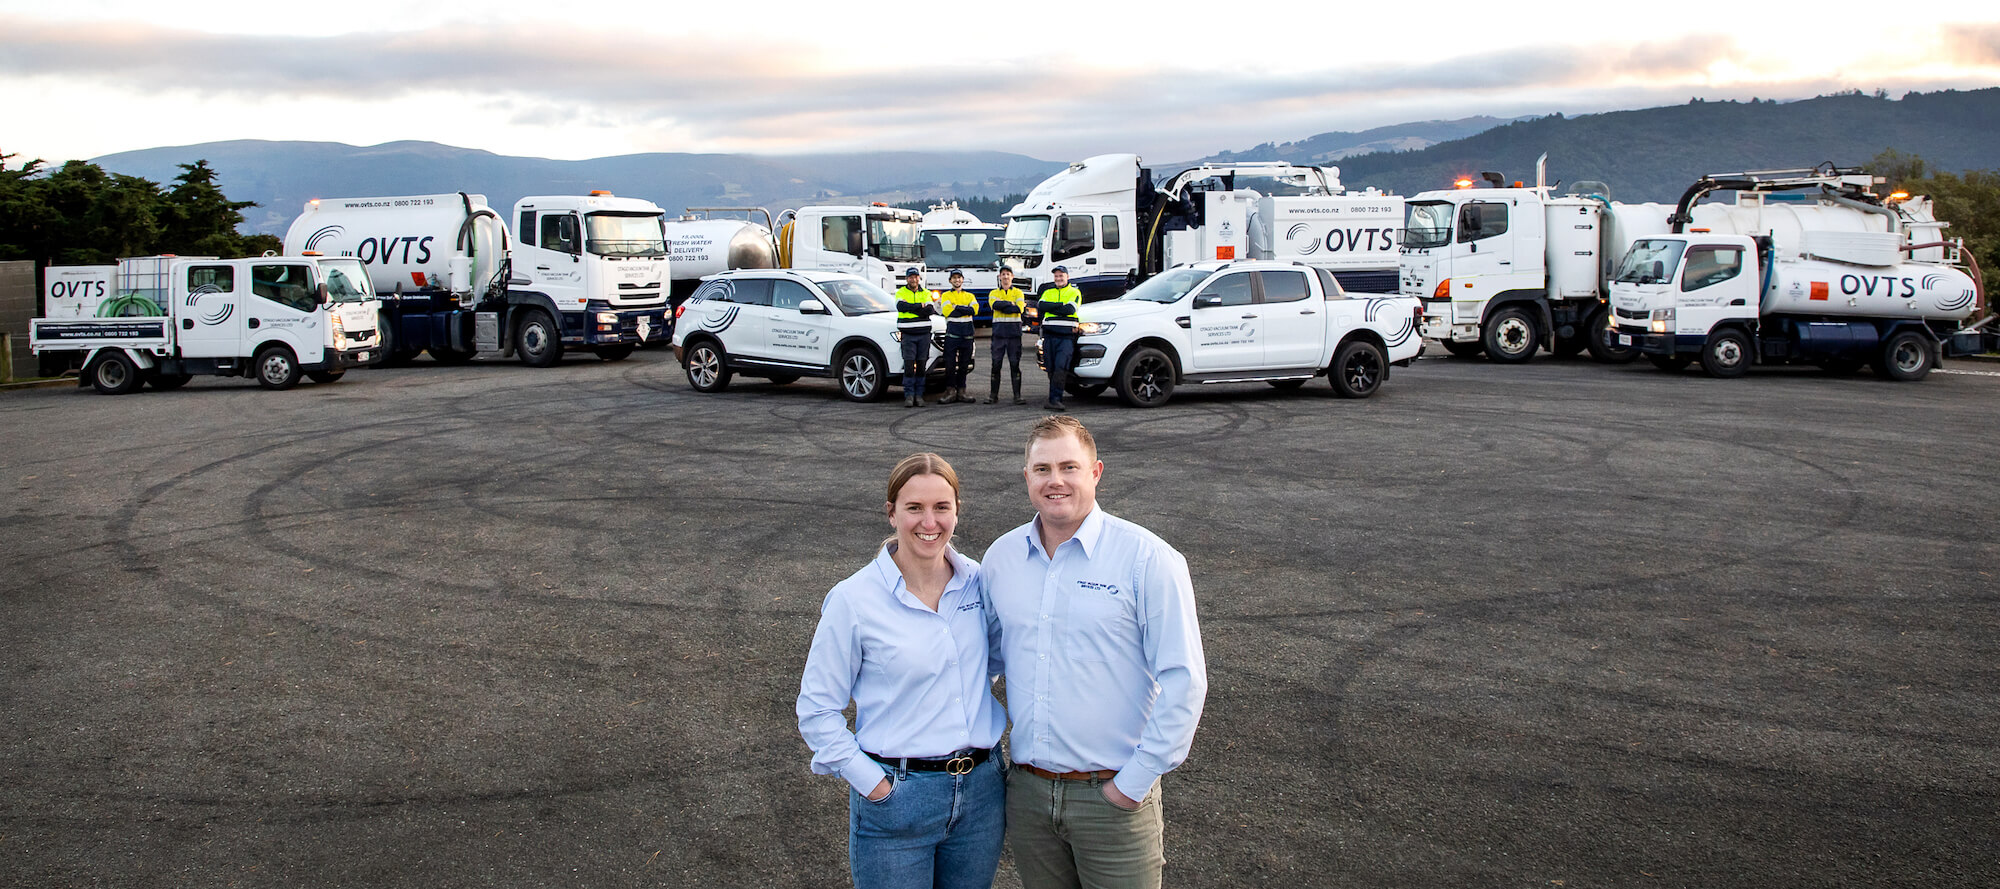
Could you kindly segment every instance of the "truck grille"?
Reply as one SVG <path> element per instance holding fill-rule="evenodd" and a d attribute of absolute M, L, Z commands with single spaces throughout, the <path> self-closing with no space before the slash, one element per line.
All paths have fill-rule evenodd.
<path fill-rule="evenodd" d="M 1620 308 L 1615 310 L 1617 317 L 1643 321 L 1649 319 L 1649 313 L 1643 310 L 1631 310 Z"/>

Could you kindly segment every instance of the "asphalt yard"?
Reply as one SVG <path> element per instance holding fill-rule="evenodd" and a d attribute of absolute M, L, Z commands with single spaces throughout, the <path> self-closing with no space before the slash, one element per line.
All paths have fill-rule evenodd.
<path fill-rule="evenodd" d="M 666 351 L 611 365 L 585 357 L 542 372 L 507 363 L 356 371 L 340 382 L 269 393 L 236 379 L 114 398 L 64 388 L 0 392 L 0 885 L 19 886 L 611 887 L 616 886 L 845 886 L 845 784 L 811 775 L 791 710 L 823 593 L 866 562 L 888 529 L 880 508 L 889 467 L 911 451 L 944 453 L 967 483 L 960 547 L 972 555 L 1029 514 L 1019 466 L 1031 407 L 852 405 L 828 381 L 738 382 L 716 396 L 693 393 Z M 1733 381 L 1545 358 L 1526 367 L 1430 357 L 1398 370 L 1373 400 L 1338 400 L 1323 379 L 1295 392 L 1248 384 L 1180 392 L 1161 410 L 1130 410 L 1108 395 L 1071 408 L 1096 431 L 1106 466 L 1100 502 L 1161 534 L 1190 558 L 1212 690 L 1190 761 L 1165 781 L 1169 886 L 1987 886 L 2000 868 L 2000 601 L 1994 365 L 1955 364 L 1917 385 L 1776 369 Z"/>

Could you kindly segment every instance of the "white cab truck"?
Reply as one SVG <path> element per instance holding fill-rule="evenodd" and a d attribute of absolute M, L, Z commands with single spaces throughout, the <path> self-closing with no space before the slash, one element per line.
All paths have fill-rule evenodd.
<path fill-rule="evenodd" d="M 849 273 L 814 270 L 742 270 L 712 274 L 678 309 L 673 345 L 691 387 L 700 392 L 717 392 L 727 387 L 735 375 L 762 377 L 782 385 L 806 376 L 835 378 L 845 399 L 860 402 L 878 401 L 889 388 L 901 386 L 901 352 L 894 297 L 870 281 Z M 942 336 L 943 319 L 931 318 L 933 342 Z M 941 374 L 941 350 L 936 348 L 930 374 Z"/>
<path fill-rule="evenodd" d="M 1588 351 L 1598 361 L 1621 364 L 1638 356 L 1632 348 L 1619 345 L 1608 331 L 1607 285 L 1617 260 L 1637 237 L 1667 232 L 1670 207 L 1657 203 L 1627 204 L 1611 202 L 1602 183 L 1577 182 L 1568 195 L 1557 196 L 1545 181 L 1545 165 L 1538 161 L 1535 187 L 1506 186 L 1498 173 L 1481 174 L 1493 187 L 1477 188 L 1473 179 L 1460 179 L 1456 188 L 1423 192 L 1407 200 L 1400 263 L 1399 293 L 1424 300 L 1423 336 L 1440 341 L 1451 354 L 1468 357 L 1483 353 L 1500 364 L 1528 362 L 1544 345 L 1561 358 Z"/>
<path fill-rule="evenodd" d="M 364 263 L 383 302 L 382 326 L 388 363 L 402 363 L 427 350 L 439 363 L 460 364 L 483 354 L 518 357 L 527 366 L 550 367 L 571 350 L 587 350 L 606 360 L 623 360 L 639 345 L 666 343 L 669 268 L 660 207 L 648 201 L 597 192 L 580 196 L 537 196 L 520 199 L 511 217 L 502 218 L 481 195 L 462 193 L 408 196 L 321 199 L 308 202 L 285 236 L 287 253 L 353 256 Z"/>
<path fill-rule="evenodd" d="M 1166 268 L 1198 261 L 1261 259 L 1298 262 L 1332 272 L 1348 290 L 1394 292 L 1403 198 L 1372 190 L 1344 191 L 1336 169 L 1267 162 L 1201 165 L 1176 174 L 1158 186 L 1137 154 L 1106 154 L 1081 160 L 1039 184 L 1006 214 L 1001 254 L 1018 275 L 1016 285 L 1031 293 L 1048 282 L 1050 268 L 1063 265 L 1087 302 L 1114 297 Z"/>
<path fill-rule="evenodd" d="M 929 290 L 940 291 L 950 289 L 949 275 L 954 269 L 965 274 L 964 288 L 975 294 L 977 305 L 975 322 L 982 326 L 991 324 L 991 313 L 987 303 L 988 294 L 997 287 L 997 275 L 1002 266 L 999 249 L 1004 231 L 1004 226 L 984 222 L 971 212 L 961 209 L 954 201 L 932 206 L 923 216 L 920 230 L 923 244 L 924 284 Z"/>
<path fill-rule="evenodd" d="M 1422 353 L 1416 329 L 1418 301 L 1406 297 L 1347 293 L 1330 271 L 1292 262 L 1242 260 L 1202 262 L 1167 270 L 1115 299 L 1083 308 L 1070 388 L 1081 395 L 1095 395 L 1110 385 L 1127 404 L 1146 408 L 1165 404 L 1180 385 L 1263 381 L 1279 388 L 1297 388 L 1316 376 L 1327 376 L 1339 396 L 1370 397 L 1388 377 L 1392 365 L 1406 365 Z"/>
<path fill-rule="evenodd" d="M 318 257 L 268 257 L 241 259 L 161 256 L 123 260 L 103 282 L 106 294 L 93 318 L 70 315 L 32 319 L 29 344 L 35 353 L 76 353 L 82 355 L 81 383 L 106 394 L 125 394 L 147 383 L 158 389 L 177 389 L 197 375 L 248 376 L 269 389 L 290 389 L 303 375 L 319 383 L 336 381 L 349 369 L 381 360 L 376 327 L 378 304 L 359 260 Z M 48 269 L 54 280 L 73 280 L 61 266 Z"/>
<path fill-rule="evenodd" d="M 1755 364 L 1809 363 L 1843 374 L 1869 364 L 1886 380 L 1913 381 L 1924 378 L 1951 346 L 1955 327 L 1984 308 L 1974 277 L 1960 267 L 1962 244 L 1945 239 L 1924 198 L 1885 201 L 1870 192 L 1873 178 L 1858 171 L 1819 170 L 1725 174 L 1706 177 L 1688 189 L 1672 215 L 1670 232 L 1637 240 L 1624 256 L 1610 289 L 1618 338 L 1637 347 L 1657 367 L 1677 371 L 1697 361 L 1710 377 L 1741 377 Z M 1735 191 L 1736 203 L 1696 205 L 1703 196 L 1716 191 Z"/>

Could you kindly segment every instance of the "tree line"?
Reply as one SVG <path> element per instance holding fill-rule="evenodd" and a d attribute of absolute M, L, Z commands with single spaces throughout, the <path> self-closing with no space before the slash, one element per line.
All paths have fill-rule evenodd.
<path fill-rule="evenodd" d="M 216 171 L 204 160 L 178 165 L 183 172 L 166 186 L 140 177 L 111 173 L 85 161 L 69 161 L 50 171 L 40 159 L 11 164 L 18 155 L 0 154 L 0 260 L 28 260 L 36 263 L 38 291 L 42 269 L 52 265 L 110 264 L 123 257 L 169 254 L 233 258 L 283 250 L 280 238 L 269 234 L 243 235 L 237 231 L 244 209 L 256 206 L 255 202 L 229 200 L 216 182 Z"/>
<path fill-rule="evenodd" d="M 2000 267 L 2000 170 L 1969 170 L 1959 173 L 1934 169 L 1922 157 L 1889 148 L 1875 156 L 1866 166 L 1867 172 L 1886 179 L 1886 193 L 1902 192 L 1932 199 L 1934 218 L 1947 222 L 1946 237 L 1963 239 L 1966 253 L 1971 254 L 1985 279 L 1989 306 L 1993 299 L 1992 289 L 2000 279 L 1995 273 Z"/>

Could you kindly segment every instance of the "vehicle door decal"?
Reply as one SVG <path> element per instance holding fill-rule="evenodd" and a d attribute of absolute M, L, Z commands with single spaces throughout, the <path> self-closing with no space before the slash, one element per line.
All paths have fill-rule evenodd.
<path fill-rule="evenodd" d="M 200 318 L 204 325 L 213 326 L 219 325 L 225 321 L 233 314 L 234 302 L 230 301 L 215 309 L 201 313 Z M 184 304 L 191 309 L 196 309 L 204 296 L 225 292 L 212 285 L 204 285 L 189 292 Z"/>
<path fill-rule="evenodd" d="M 1389 347 L 1399 346 L 1408 340 L 1414 333 L 1415 323 L 1414 314 L 1397 312 L 1398 321 L 1395 331 L 1385 335 L 1385 341 Z M 1377 322 L 1379 313 L 1384 309 L 1392 306 L 1395 300 L 1385 298 L 1369 299 L 1364 316 L 1368 322 Z"/>
<path fill-rule="evenodd" d="M 718 333 L 725 331 L 732 325 L 737 318 L 741 307 L 736 305 L 731 305 L 720 315 L 704 318 L 701 324 L 703 330 Z"/>

